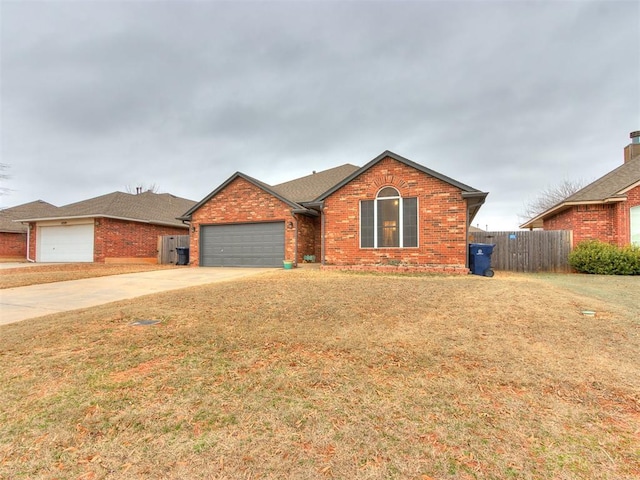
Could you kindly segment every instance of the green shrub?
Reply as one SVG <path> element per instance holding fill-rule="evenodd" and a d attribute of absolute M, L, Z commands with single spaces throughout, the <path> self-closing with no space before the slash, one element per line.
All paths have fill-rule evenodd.
<path fill-rule="evenodd" d="M 623 247 L 619 247 L 595 240 L 580 242 L 569 255 L 569 264 L 576 270 L 583 273 L 612 275 L 640 275 L 640 247 L 631 245 Z"/>

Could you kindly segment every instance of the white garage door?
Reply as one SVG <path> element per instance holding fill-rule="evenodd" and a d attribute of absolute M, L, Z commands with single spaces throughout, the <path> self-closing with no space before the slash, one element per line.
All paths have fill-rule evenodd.
<path fill-rule="evenodd" d="M 94 228 L 93 224 L 85 224 L 83 225 L 45 226 L 39 227 L 38 234 L 38 254 L 37 261 L 42 262 L 93 262 L 94 244 Z"/>
<path fill-rule="evenodd" d="M 637 206 L 630 209 L 630 221 L 631 239 L 631 243 L 635 245 L 640 246 L 640 206 Z"/>

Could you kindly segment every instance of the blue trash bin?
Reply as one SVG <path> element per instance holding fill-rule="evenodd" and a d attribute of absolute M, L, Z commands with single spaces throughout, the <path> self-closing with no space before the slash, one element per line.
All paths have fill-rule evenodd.
<path fill-rule="evenodd" d="M 473 243 L 469 245 L 469 267 L 472 274 L 489 277 L 493 277 L 494 273 L 491 267 L 491 257 L 495 244 L 487 244 Z"/>

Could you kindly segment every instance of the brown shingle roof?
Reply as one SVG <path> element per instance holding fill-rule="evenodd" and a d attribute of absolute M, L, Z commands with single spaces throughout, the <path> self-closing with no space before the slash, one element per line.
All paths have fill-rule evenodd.
<path fill-rule="evenodd" d="M 15 233 L 19 233 L 26 232 L 27 227 L 18 222 L 14 222 L 14 220 L 30 216 L 48 215 L 56 211 L 58 207 L 41 200 L 37 200 L 32 202 L 0 210 L 0 232 Z"/>
<path fill-rule="evenodd" d="M 243 178 L 295 208 L 298 207 L 300 211 L 294 213 L 304 213 L 315 214 L 312 204 L 321 201 L 360 174 L 384 158 L 390 157 L 461 189 L 463 197 L 468 199 L 469 205 L 469 218 L 473 219 L 488 194 L 468 186 L 413 162 L 389 151 L 385 151 L 363 167 L 346 164 L 273 186 L 268 185 L 239 172 L 238 171 L 180 217 L 181 220 L 190 220 L 193 213 L 205 204 L 238 177 Z"/>
<path fill-rule="evenodd" d="M 315 172 L 310 175 L 276 185 L 272 187 L 272 190 L 289 199 L 297 203 L 310 202 L 314 200 L 323 193 L 331 188 L 359 169 L 359 167 L 349 164 L 346 164 L 319 172 Z"/>
<path fill-rule="evenodd" d="M 637 156 L 600 178 L 593 182 L 567 198 L 561 203 L 568 202 L 582 202 L 603 201 L 620 196 L 623 191 L 632 185 L 640 181 L 640 156 Z"/>
<path fill-rule="evenodd" d="M 66 218 L 106 217 L 123 219 L 155 224 L 179 226 L 186 226 L 180 221 L 175 218 L 193 206 L 197 202 L 166 193 L 158 194 L 151 192 L 146 192 L 139 194 L 132 194 L 120 192 L 115 192 L 109 194 L 78 202 L 61 207 L 50 214 L 29 216 L 24 218 L 31 221 L 38 220 Z"/>
<path fill-rule="evenodd" d="M 319 172 L 300 178 L 272 186 L 248 176 L 240 172 L 234 174 L 208 195 L 189 209 L 185 209 L 185 213 L 179 217 L 182 220 L 190 220 L 191 215 L 234 180 L 239 177 L 246 180 L 278 198 L 293 207 L 305 210 L 301 203 L 312 201 L 325 191 L 360 168 L 353 165 L 346 164 L 344 165 Z"/>
<path fill-rule="evenodd" d="M 573 205 L 589 203 L 604 203 L 610 201 L 621 200 L 625 198 L 624 194 L 627 190 L 640 182 L 640 156 L 636 156 L 622 165 L 591 183 L 565 199 L 559 203 L 523 224 L 520 228 L 537 228 L 542 227 L 544 219 L 552 216 Z"/>

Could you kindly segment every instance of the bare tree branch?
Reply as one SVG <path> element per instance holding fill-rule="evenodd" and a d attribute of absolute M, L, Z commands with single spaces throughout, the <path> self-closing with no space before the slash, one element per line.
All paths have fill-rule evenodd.
<path fill-rule="evenodd" d="M 560 184 L 547 187 L 534 198 L 529 200 L 524 206 L 524 211 L 518 216 L 525 221 L 535 217 L 558 204 L 584 187 L 586 183 L 583 179 L 571 180 L 564 179 Z"/>
<path fill-rule="evenodd" d="M 0 163 L 0 179 L 3 183 L 11 178 L 9 174 L 5 173 L 10 167 L 8 164 Z M 0 196 L 6 195 L 10 192 L 9 188 L 4 186 L 0 186 Z"/>

